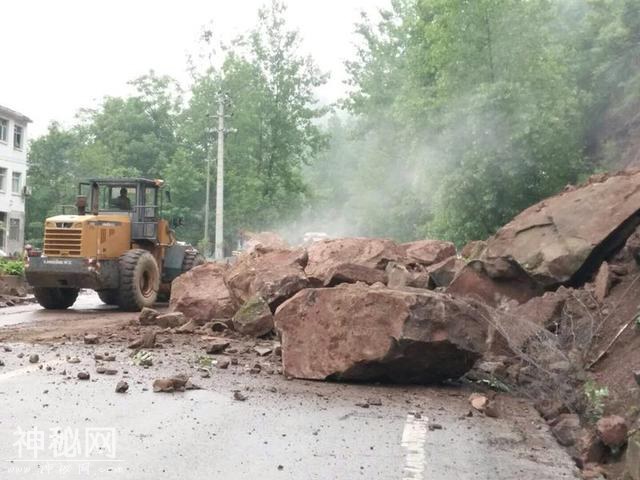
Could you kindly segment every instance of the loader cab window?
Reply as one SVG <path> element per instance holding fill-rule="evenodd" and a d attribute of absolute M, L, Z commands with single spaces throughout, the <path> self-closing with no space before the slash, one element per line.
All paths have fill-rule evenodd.
<path fill-rule="evenodd" d="M 144 200 L 143 205 L 148 206 L 153 206 L 157 205 L 157 198 L 158 192 L 157 188 L 153 187 L 146 186 L 145 188 L 144 186 Z"/>
<path fill-rule="evenodd" d="M 138 213 L 145 219 L 155 219 L 158 217 L 158 213 L 157 202 L 158 192 L 157 188 L 146 186 L 142 188 L 141 208 L 142 207 Z"/>
<path fill-rule="evenodd" d="M 136 187 L 112 186 L 100 186 L 100 211 L 121 212 L 130 212 L 136 204 Z"/>

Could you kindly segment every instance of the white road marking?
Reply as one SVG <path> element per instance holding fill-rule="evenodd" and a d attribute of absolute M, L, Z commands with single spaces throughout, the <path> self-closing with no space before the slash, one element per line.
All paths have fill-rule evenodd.
<path fill-rule="evenodd" d="M 417 418 L 412 414 L 408 414 L 403 430 L 401 446 L 406 450 L 406 455 L 402 479 L 405 480 L 421 480 L 424 478 L 425 464 L 425 452 L 424 450 L 426 441 L 428 418 Z"/>

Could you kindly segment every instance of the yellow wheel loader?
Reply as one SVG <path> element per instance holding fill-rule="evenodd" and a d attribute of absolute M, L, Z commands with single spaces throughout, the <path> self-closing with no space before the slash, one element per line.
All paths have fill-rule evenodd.
<path fill-rule="evenodd" d="M 105 304 L 119 305 L 122 310 L 136 311 L 154 304 L 159 297 L 169 297 L 171 282 L 180 274 L 204 262 L 204 258 L 191 246 L 177 241 L 169 223 L 161 217 L 164 181 L 139 178 L 101 178 L 79 183 L 75 214 L 58 215 L 46 219 L 43 251 L 31 250 L 27 251 L 26 280 L 33 286 L 36 299 L 45 309 L 64 309 L 73 305 L 80 289 L 94 289 Z"/>

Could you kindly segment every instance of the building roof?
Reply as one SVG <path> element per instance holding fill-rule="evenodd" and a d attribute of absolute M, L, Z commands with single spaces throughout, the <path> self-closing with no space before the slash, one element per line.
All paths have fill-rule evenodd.
<path fill-rule="evenodd" d="M 89 183 L 96 183 L 106 185 L 119 186 L 123 186 L 127 185 L 134 186 L 137 184 L 141 183 L 148 186 L 155 186 L 160 187 L 164 185 L 164 181 L 157 179 L 151 179 L 131 177 L 124 177 L 120 178 L 114 177 L 108 177 L 106 178 L 92 178 L 85 180 Z"/>
<path fill-rule="evenodd" d="M 0 115 L 6 115 L 18 120 L 20 122 L 27 123 L 31 123 L 32 121 L 30 118 L 23 114 L 13 110 L 7 107 L 0 105 Z"/>

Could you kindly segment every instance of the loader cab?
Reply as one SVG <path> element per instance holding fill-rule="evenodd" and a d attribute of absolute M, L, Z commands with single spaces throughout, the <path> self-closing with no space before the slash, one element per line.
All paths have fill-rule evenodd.
<path fill-rule="evenodd" d="M 77 205 L 79 214 L 91 213 L 93 215 L 126 216 L 130 218 L 131 226 L 131 241 L 150 241 L 157 244 L 158 238 L 158 225 L 161 217 L 162 201 L 160 190 L 165 184 L 162 180 L 154 180 L 139 178 L 129 178 L 127 179 L 91 179 L 80 183 Z"/>

